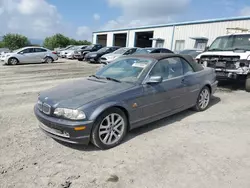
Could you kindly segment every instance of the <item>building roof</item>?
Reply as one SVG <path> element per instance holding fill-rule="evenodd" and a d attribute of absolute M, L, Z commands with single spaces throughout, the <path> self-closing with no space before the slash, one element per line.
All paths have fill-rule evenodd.
<path fill-rule="evenodd" d="M 234 21 L 250 20 L 250 16 L 245 16 L 243 17 L 239 17 L 223 18 L 215 19 L 201 20 L 195 21 L 181 22 L 165 24 L 156 25 L 146 26 L 137 27 L 125 28 L 116 29 L 106 30 L 102 30 L 94 32 L 92 33 L 103 33 L 107 32 L 124 31 L 140 29 L 150 29 L 163 27 L 176 26 L 189 25 L 196 24 L 213 23 L 219 22 Z"/>

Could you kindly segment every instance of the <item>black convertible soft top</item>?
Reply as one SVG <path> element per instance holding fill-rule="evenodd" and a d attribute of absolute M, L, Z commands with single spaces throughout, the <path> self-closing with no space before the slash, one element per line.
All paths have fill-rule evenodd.
<path fill-rule="evenodd" d="M 179 57 L 184 59 L 191 65 L 195 72 L 196 72 L 200 71 L 204 69 L 201 65 L 194 61 L 194 59 L 189 55 L 183 55 L 167 53 L 153 53 L 151 54 L 139 54 L 126 56 L 126 57 L 130 57 L 147 58 L 154 59 L 158 61 L 166 58 L 173 57 Z"/>

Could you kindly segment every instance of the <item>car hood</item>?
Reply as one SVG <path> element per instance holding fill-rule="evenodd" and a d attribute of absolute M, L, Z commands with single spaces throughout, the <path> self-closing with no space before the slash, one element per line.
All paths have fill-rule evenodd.
<path fill-rule="evenodd" d="M 243 52 L 225 51 L 208 51 L 203 53 L 202 53 L 197 56 L 196 58 L 199 59 L 202 57 L 200 56 L 211 56 L 215 55 L 226 56 L 239 56 L 241 60 L 242 59 L 248 59 L 246 58 L 250 57 L 250 51 Z"/>
<path fill-rule="evenodd" d="M 52 106 L 57 107 L 61 107 L 75 109 L 93 101 L 107 97 L 118 94 L 135 86 L 130 83 L 126 83 L 122 82 L 120 83 L 106 80 L 102 79 L 89 78 L 85 78 L 79 80 L 66 83 L 40 93 L 39 99 L 44 102 L 46 102 Z"/>
<path fill-rule="evenodd" d="M 115 54 L 112 53 L 108 54 L 101 56 L 107 59 L 113 58 L 117 58 L 123 56 L 122 54 Z"/>

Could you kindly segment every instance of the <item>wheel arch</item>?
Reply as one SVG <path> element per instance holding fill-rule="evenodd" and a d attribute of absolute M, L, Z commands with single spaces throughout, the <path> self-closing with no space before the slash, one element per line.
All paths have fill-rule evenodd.
<path fill-rule="evenodd" d="M 94 110 L 94 111 L 91 115 L 89 119 L 90 119 L 90 120 L 95 122 L 100 115 L 109 109 L 113 108 L 117 108 L 123 111 L 126 116 L 128 123 L 128 130 L 130 130 L 130 117 L 128 109 L 127 110 L 126 105 L 119 103 L 113 102 L 111 102 L 100 106 Z"/>
<path fill-rule="evenodd" d="M 9 64 L 10 59 L 15 59 L 19 62 L 17 63 L 20 63 L 20 61 L 17 57 L 13 56 L 9 56 L 11 57 L 8 57 L 7 63 Z"/>
<path fill-rule="evenodd" d="M 211 95 L 212 91 L 212 88 L 210 84 L 205 84 L 203 88 L 206 87 L 208 87 Z"/>
<path fill-rule="evenodd" d="M 45 54 L 44 61 L 46 58 L 50 58 L 54 61 L 56 60 L 51 56 L 48 54 L 46 56 Z"/>

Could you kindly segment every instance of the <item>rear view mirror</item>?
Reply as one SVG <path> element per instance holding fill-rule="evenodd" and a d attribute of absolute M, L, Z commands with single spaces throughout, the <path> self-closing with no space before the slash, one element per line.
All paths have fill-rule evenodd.
<path fill-rule="evenodd" d="M 160 76 L 151 76 L 147 82 L 145 83 L 149 84 L 153 84 L 160 83 L 163 81 L 163 78 Z"/>

